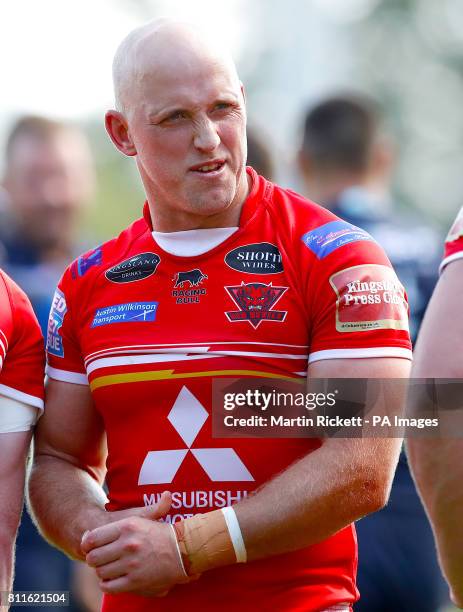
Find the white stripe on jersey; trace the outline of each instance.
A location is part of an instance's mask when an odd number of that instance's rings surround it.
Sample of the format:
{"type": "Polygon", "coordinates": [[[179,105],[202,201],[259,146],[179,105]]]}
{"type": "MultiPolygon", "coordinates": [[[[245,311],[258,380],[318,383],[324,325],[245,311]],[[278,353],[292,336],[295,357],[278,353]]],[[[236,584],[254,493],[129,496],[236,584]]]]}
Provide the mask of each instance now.
{"type": "MultiPolygon", "coordinates": [[[[0,329],[0,334],[3,339],[5,345],[8,349],[8,340],[4,332],[0,329]]],[[[0,339],[1,341],[1,337],[0,339]]]]}
{"type": "Polygon", "coordinates": [[[234,345],[239,346],[250,345],[284,347],[307,350],[308,345],[299,345],[279,343],[250,342],[230,341],[217,341],[211,342],[206,341],[198,343],[171,343],[151,345],[130,345],[115,347],[108,349],[103,349],[90,354],[85,357],[85,361],[88,362],[98,356],[109,353],[112,355],[119,353],[131,353],[142,352],[146,354],[152,350],[152,352],[162,352],[156,349],[167,347],[172,347],[172,351],[178,350],[180,352],[184,352],[190,348],[194,348],[196,352],[202,349],[208,350],[209,345],[234,345]]]}
{"type": "Polygon", "coordinates": [[[133,355],[118,357],[109,357],[95,360],[87,366],[87,375],[90,375],[94,371],[102,368],[132,365],[167,362],[175,362],[179,361],[204,359],[218,357],[215,355],[196,355],[198,356],[176,353],[177,354],[168,353],[166,354],[140,355],[133,355]]]}
{"type": "Polygon", "coordinates": [[[446,266],[453,261],[463,258],[463,251],[459,251],[445,258],[444,258],[439,267],[439,274],[441,274],[446,266]]]}
{"type": "Polygon", "coordinates": [[[0,394],[5,396],[25,403],[40,409],[42,411],[44,407],[44,403],[41,398],[28,394],[11,387],[7,386],[3,384],[0,384],[0,394]]]}
{"type": "Polygon", "coordinates": [[[55,380],[72,383],[73,384],[88,385],[88,380],[86,375],[81,373],[71,372],[51,367],[52,366],[46,365],[46,375],[55,380]]]}
{"type": "Polygon", "coordinates": [[[317,351],[309,355],[308,363],[311,363],[319,360],[332,359],[355,358],[391,357],[397,357],[412,360],[412,350],[399,347],[376,347],[374,348],[340,349],[336,349],[317,351]]]}
{"type": "Polygon", "coordinates": [[[4,355],[0,355],[0,357],[3,359],[1,360],[5,359],[7,352],[7,347],[6,338],[4,333],[0,331],[1,334],[0,339],[0,349],[3,354],[4,355]],[[5,342],[4,342],[2,338],[4,338],[5,340],[5,342]]]}
{"type": "Polygon", "coordinates": [[[101,368],[130,365],[167,362],[190,361],[201,359],[218,358],[228,356],[257,357],[275,359],[299,359],[307,362],[307,355],[297,355],[274,353],[240,352],[242,351],[223,351],[211,352],[199,355],[175,352],[165,348],[164,351],[152,354],[132,355],[127,355],[116,357],[107,357],[93,360],[86,367],[88,376],[94,371],[101,368]]]}

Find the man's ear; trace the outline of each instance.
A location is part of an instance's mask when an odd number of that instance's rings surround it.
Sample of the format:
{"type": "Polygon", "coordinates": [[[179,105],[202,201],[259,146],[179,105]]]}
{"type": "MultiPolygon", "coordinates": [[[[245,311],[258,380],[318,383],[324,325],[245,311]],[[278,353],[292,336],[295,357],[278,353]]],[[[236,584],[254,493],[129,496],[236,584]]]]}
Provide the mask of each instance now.
{"type": "Polygon", "coordinates": [[[385,136],[383,136],[374,144],[371,156],[370,169],[373,174],[383,180],[388,180],[393,170],[395,159],[394,145],[391,139],[390,139],[385,136]]]}
{"type": "Polygon", "coordinates": [[[123,114],[115,110],[110,110],[106,112],[105,119],[105,127],[112,141],[118,150],[128,156],[133,156],[137,154],[135,146],[131,138],[126,120],[123,114]]]}

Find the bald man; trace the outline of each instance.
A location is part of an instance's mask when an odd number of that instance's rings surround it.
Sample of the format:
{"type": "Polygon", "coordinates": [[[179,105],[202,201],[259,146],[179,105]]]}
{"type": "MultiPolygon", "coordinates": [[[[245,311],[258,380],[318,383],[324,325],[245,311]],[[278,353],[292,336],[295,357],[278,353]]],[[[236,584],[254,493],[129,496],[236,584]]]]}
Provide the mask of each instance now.
{"type": "Polygon", "coordinates": [[[109,611],[254,609],[348,611],[358,596],[355,585],[356,546],[352,521],[385,505],[400,446],[398,440],[334,439],[221,439],[212,437],[212,378],[256,377],[292,379],[342,377],[407,377],[410,351],[405,293],[384,254],[368,234],[292,192],[277,187],[246,167],[246,114],[243,89],[230,56],[190,25],[160,20],[135,31],[121,44],[114,61],[116,109],[106,113],[106,129],[118,150],[135,158],[147,197],[142,216],[115,239],[80,257],[65,273],[57,289],[48,332],[48,377],[47,409],[37,434],[35,463],[30,482],[30,501],[43,533],[58,546],[95,568],[105,595],[103,609],[109,611]],[[107,462],[108,501],[100,489],[107,462]],[[107,460],[103,439],[106,431],[108,444],[107,460]]]}

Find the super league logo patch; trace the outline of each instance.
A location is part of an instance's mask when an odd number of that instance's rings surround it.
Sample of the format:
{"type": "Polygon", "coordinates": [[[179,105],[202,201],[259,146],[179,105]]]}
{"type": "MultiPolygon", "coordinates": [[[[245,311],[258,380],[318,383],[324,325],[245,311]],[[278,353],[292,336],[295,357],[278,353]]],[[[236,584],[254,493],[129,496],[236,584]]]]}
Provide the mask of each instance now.
{"type": "Polygon", "coordinates": [[[304,243],[315,255],[319,259],[323,259],[337,249],[351,243],[365,241],[374,241],[374,239],[364,230],[342,220],[327,223],[312,230],[304,234],[301,239],[304,243]]]}
{"type": "Polygon", "coordinates": [[[266,284],[257,282],[255,283],[246,283],[242,282],[240,286],[230,286],[224,287],[239,309],[238,311],[226,311],[225,314],[230,322],[243,321],[247,321],[256,329],[262,321],[270,321],[283,322],[287,314],[287,311],[272,310],[273,307],[283,295],[287,291],[288,287],[280,287],[272,286],[272,283],[266,284]]]}

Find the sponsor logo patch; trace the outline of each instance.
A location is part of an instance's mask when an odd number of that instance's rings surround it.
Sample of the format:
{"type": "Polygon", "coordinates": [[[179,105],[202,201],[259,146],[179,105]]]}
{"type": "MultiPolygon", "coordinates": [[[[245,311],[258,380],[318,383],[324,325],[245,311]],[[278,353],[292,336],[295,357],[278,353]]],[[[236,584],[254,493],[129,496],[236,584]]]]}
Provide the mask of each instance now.
{"type": "Polygon", "coordinates": [[[117,283],[127,283],[145,279],[154,274],[160,262],[160,258],[157,254],[150,252],[145,252],[133,256],[106,270],[105,277],[112,282],[117,283]]]}
{"type": "Polygon", "coordinates": [[[151,322],[156,320],[156,315],[158,302],[133,302],[129,303],[113,305],[97,309],[95,313],[93,321],[91,325],[92,328],[110,324],[123,323],[151,322]]]}
{"type": "Polygon", "coordinates": [[[171,293],[177,304],[200,303],[200,297],[207,294],[207,290],[202,287],[196,288],[209,278],[199,269],[193,269],[193,270],[178,272],[173,276],[174,288],[171,293]]]}
{"type": "Polygon", "coordinates": [[[264,242],[240,246],[227,253],[225,257],[225,263],[231,268],[240,272],[252,274],[276,274],[283,271],[282,256],[278,248],[270,243],[264,242]]]}
{"type": "Polygon", "coordinates": [[[192,287],[200,284],[209,277],[203,273],[200,269],[195,269],[189,271],[176,273],[173,280],[175,281],[175,288],[179,287],[183,288],[184,285],[192,287]]]}
{"type": "Polygon", "coordinates": [[[262,321],[270,321],[283,322],[288,311],[271,310],[283,295],[287,291],[288,287],[275,287],[271,284],[257,283],[246,283],[242,282],[240,286],[227,286],[225,288],[231,298],[240,310],[236,311],[230,311],[224,312],[230,322],[243,321],[248,321],[252,327],[257,328],[262,321]]]}
{"type": "Polygon", "coordinates": [[[100,247],[82,256],[77,259],[77,273],[79,277],[83,277],[91,267],[101,265],[102,259],[102,251],[100,247]]]}
{"type": "Polygon", "coordinates": [[[48,323],[47,334],[47,351],[51,354],[58,357],[64,357],[64,350],[62,338],[59,331],[62,326],[65,315],[67,311],[67,306],[65,297],[62,291],[56,288],[52,302],[48,323]]]}
{"type": "Polygon", "coordinates": [[[463,206],[457,216],[448,234],[445,243],[456,241],[463,236],[463,206]]]}
{"type": "Polygon", "coordinates": [[[173,482],[176,475],[188,454],[191,453],[212,482],[232,481],[239,482],[252,482],[254,478],[233,448],[197,448],[194,444],[197,437],[209,417],[209,413],[195,396],[191,393],[187,387],[183,386],[178,395],[167,417],[170,423],[183,441],[184,446],[179,449],[149,451],[145,457],[139,473],[138,485],[169,484],[173,482]]]}
{"type": "Polygon", "coordinates": [[[304,234],[301,238],[305,245],[316,255],[318,259],[323,259],[337,249],[351,243],[363,241],[374,241],[374,239],[364,230],[344,221],[340,220],[327,223],[304,234]]]}
{"type": "Polygon", "coordinates": [[[386,266],[375,264],[365,264],[351,267],[333,274],[330,278],[330,283],[337,296],[336,307],[336,331],[341,332],[354,332],[384,329],[408,330],[408,307],[404,289],[393,270],[386,266]]]}

